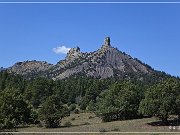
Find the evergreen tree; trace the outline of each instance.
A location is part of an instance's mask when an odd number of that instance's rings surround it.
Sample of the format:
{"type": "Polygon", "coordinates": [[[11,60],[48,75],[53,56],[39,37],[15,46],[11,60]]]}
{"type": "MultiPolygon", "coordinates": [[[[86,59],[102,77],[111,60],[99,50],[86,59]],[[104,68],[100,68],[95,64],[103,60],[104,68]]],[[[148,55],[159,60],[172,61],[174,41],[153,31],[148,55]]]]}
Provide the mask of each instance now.
{"type": "Polygon", "coordinates": [[[43,102],[42,107],[39,113],[40,113],[40,116],[42,120],[45,120],[46,126],[46,127],[51,128],[59,127],[61,122],[61,119],[66,116],[70,116],[68,115],[70,114],[68,108],[62,104],[60,99],[57,97],[53,95],[49,97],[48,97],[44,103],[43,102]]]}
{"type": "Polygon", "coordinates": [[[111,88],[107,91],[103,92],[99,99],[98,100],[97,105],[97,109],[96,114],[102,118],[104,122],[105,121],[109,121],[121,119],[128,119],[137,118],[138,116],[138,109],[140,101],[141,101],[142,95],[140,95],[139,90],[135,85],[128,81],[125,81],[121,83],[117,83],[113,84],[111,88]]]}
{"type": "Polygon", "coordinates": [[[19,90],[9,89],[11,90],[7,89],[9,90],[4,90],[4,91],[0,93],[0,127],[1,129],[8,128],[13,128],[21,124],[25,124],[24,123],[28,124],[32,120],[31,113],[32,115],[32,110],[28,103],[24,100],[22,95],[18,92],[17,91],[19,90]]]}
{"type": "Polygon", "coordinates": [[[180,98],[180,84],[178,80],[173,78],[172,78],[164,80],[160,83],[149,88],[145,94],[145,98],[141,101],[139,109],[140,113],[147,115],[152,115],[160,118],[166,126],[168,123],[168,119],[170,114],[176,114],[179,116],[180,108],[179,104],[180,98]]]}

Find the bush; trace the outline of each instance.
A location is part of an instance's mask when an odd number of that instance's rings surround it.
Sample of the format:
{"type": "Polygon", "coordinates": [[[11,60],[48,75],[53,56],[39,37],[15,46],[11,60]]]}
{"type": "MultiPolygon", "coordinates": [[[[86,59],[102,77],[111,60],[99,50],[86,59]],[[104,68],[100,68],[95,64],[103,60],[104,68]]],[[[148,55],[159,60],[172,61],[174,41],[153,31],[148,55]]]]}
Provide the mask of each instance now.
{"type": "Polygon", "coordinates": [[[76,109],[76,105],[75,104],[71,104],[69,107],[70,112],[71,111],[74,111],[76,109]]]}
{"type": "Polygon", "coordinates": [[[74,119],[76,118],[71,118],[72,121],[76,120],[74,119]]]}
{"type": "Polygon", "coordinates": [[[64,123],[64,127],[71,127],[72,125],[73,124],[69,121],[64,123]]]}
{"type": "Polygon", "coordinates": [[[89,116],[89,119],[95,118],[93,116],[89,116]]]}
{"type": "Polygon", "coordinates": [[[95,103],[92,101],[89,102],[88,111],[90,111],[94,112],[96,109],[95,103]]]}
{"type": "Polygon", "coordinates": [[[75,109],[74,112],[75,114],[79,114],[79,110],[77,109],[75,109]]]}
{"type": "Polygon", "coordinates": [[[85,122],[84,125],[90,125],[90,123],[89,122],[85,122]]]}
{"type": "Polygon", "coordinates": [[[82,110],[86,110],[87,104],[83,103],[80,105],[80,109],[82,110]]]}
{"type": "Polygon", "coordinates": [[[99,129],[99,132],[107,132],[107,130],[103,128],[99,129]]]}
{"type": "Polygon", "coordinates": [[[37,124],[37,127],[43,127],[44,124],[41,122],[37,124]]]}
{"type": "Polygon", "coordinates": [[[70,106],[71,104],[71,102],[68,102],[67,105],[70,106]]]}
{"type": "Polygon", "coordinates": [[[38,113],[37,112],[32,110],[32,112],[30,116],[30,123],[35,124],[39,124],[40,122],[38,118],[38,113]]]}

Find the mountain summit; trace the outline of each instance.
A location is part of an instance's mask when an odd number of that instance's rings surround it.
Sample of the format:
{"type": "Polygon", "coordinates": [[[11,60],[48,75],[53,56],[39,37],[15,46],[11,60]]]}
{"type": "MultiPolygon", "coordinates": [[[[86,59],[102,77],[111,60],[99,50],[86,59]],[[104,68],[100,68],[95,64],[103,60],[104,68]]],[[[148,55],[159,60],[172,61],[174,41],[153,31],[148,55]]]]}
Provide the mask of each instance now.
{"type": "Polygon", "coordinates": [[[104,79],[105,78],[113,77],[124,78],[130,78],[135,76],[139,76],[150,75],[157,71],[154,70],[149,66],[143,63],[137,59],[132,58],[131,56],[125,53],[120,51],[116,48],[112,47],[110,41],[110,37],[106,37],[103,44],[100,49],[96,51],[87,53],[88,52],[81,52],[79,47],[73,48],[70,49],[65,58],[65,59],[60,61],[55,65],[48,64],[47,62],[33,61],[19,62],[17,63],[13,66],[8,69],[10,73],[11,72],[16,74],[20,74],[28,77],[32,77],[37,75],[41,75],[52,79],[55,80],[67,78],[71,76],[81,75],[104,79]]]}

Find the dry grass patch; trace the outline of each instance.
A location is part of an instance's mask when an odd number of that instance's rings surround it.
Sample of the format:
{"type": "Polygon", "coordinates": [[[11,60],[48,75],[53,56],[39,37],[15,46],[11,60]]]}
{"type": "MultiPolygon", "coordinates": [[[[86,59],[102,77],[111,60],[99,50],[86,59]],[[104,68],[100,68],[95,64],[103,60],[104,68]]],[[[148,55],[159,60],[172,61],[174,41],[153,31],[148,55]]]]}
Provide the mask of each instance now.
{"type": "Polygon", "coordinates": [[[103,122],[102,121],[101,119],[95,116],[95,114],[89,113],[82,113],[78,114],[72,114],[68,117],[67,117],[62,120],[62,124],[68,121],[71,121],[72,125],[73,126],[88,125],[99,123],[103,122]]]}
{"type": "MultiPolygon", "coordinates": [[[[153,118],[136,119],[132,120],[119,121],[109,122],[102,122],[100,118],[96,117],[94,114],[90,113],[81,113],[79,114],[71,114],[71,116],[67,117],[62,120],[62,127],[58,128],[51,129],[34,127],[25,128],[21,128],[17,130],[19,131],[24,132],[99,132],[103,134],[105,133],[111,134],[108,132],[169,132],[170,135],[172,131],[170,131],[168,126],[153,126],[146,124],[149,123],[157,121],[157,119],[153,118]],[[72,123],[70,127],[63,127],[64,124],[68,122],[72,123]]],[[[148,133],[150,134],[140,134],[143,135],[155,135],[152,133],[148,133]]],[[[164,135],[159,133],[158,133],[157,135],[164,135]]],[[[132,135],[130,134],[125,134],[128,135],[132,135]]],[[[73,133],[73,135],[77,135],[75,134],[73,133]]],[[[94,134],[90,134],[88,135],[92,135],[94,134]]]]}

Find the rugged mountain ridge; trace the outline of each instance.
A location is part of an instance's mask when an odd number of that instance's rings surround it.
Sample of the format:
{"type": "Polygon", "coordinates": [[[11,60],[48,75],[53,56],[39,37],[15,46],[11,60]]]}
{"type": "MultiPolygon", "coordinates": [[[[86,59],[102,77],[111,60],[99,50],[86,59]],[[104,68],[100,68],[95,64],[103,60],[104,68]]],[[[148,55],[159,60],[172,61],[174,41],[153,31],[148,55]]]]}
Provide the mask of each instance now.
{"type": "Polygon", "coordinates": [[[30,78],[38,75],[44,73],[54,65],[48,63],[44,61],[40,61],[32,60],[34,61],[29,61],[19,62],[15,63],[15,64],[7,70],[11,73],[19,74],[27,77],[30,78]]]}
{"type": "Polygon", "coordinates": [[[64,60],[59,61],[56,65],[48,64],[47,62],[35,61],[31,61],[21,62],[17,63],[8,69],[9,72],[17,74],[20,74],[24,76],[35,76],[39,75],[47,77],[52,79],[55,80],[67,78],[71,76],[79,75],[91,76],[97,78],[103,78],[101,79],[112,77],[127,78],[133,76],[137,76],[137,73],[139,76],[155,74],[153,73],[157,72],[155,71],[149,66],[136,59],[133,58],[129,55],[118,50],[118,49],[111,46],[110,39],[109,37],[105,38],[104,42],[101,48],[96,51],[88,53],[81,52],[79,47],[73,48],[71,48],[67,54],[67,55],[64,60]]]}

